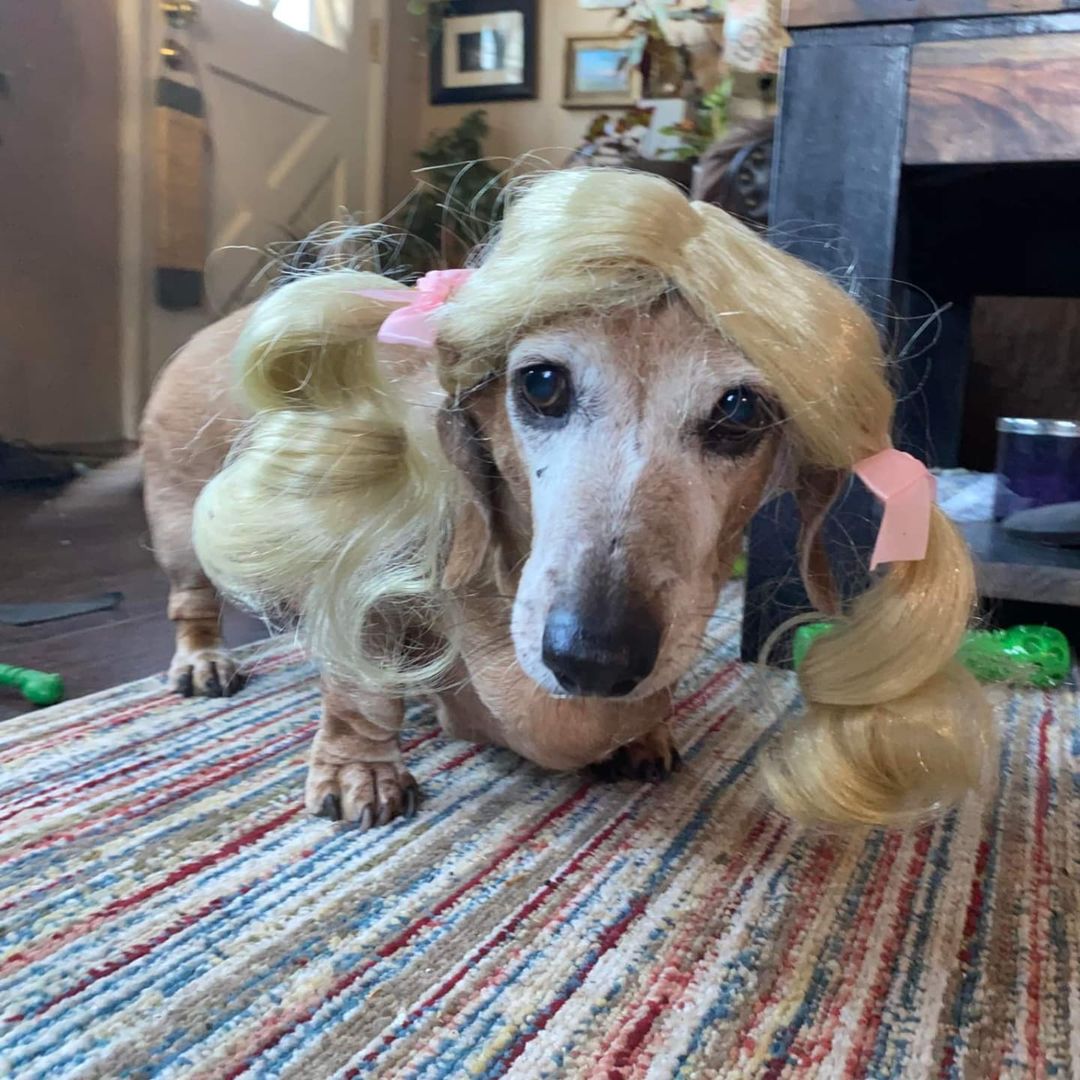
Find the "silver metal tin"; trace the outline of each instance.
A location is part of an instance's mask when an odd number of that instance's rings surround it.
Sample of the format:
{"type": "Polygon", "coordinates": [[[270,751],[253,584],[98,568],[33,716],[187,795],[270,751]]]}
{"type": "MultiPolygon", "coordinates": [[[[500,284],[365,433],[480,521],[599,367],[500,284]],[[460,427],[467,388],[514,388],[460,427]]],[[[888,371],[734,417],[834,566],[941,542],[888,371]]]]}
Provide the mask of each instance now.
{"type": "Polygon", "coordinates": [[[1069,437],[1080,437],[1080,422],[1063,420],[1030,419],[1020,418],[998,418],[996,422],[996,430],[1000,433],[1069,437]]]}

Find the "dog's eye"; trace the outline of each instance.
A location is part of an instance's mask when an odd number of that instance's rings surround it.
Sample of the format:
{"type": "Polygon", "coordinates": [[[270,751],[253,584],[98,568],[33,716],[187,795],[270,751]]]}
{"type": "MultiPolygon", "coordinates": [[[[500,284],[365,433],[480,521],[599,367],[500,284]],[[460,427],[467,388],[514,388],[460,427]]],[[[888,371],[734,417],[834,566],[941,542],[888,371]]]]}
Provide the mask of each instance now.
{"type": "Polygon", "coordinates": [[[734,455],[749,449],[755,444],[760,433],[770,421],[770,414],[766,403],[761,394],[749,387],[739,386],[725,392],[717,402],[704,426],[703,436],[707,450],[719,454],[734,455]]]}
{"type": "Polygon", "coordinates": [[[546,364],[538,364],[522,369],[518,374],[517,378],[520,397],[527,406],[543,416],[556,418],[564,416],[569,409],[570,397],[570,381],[567,372],[560,367],[546,364]]]}

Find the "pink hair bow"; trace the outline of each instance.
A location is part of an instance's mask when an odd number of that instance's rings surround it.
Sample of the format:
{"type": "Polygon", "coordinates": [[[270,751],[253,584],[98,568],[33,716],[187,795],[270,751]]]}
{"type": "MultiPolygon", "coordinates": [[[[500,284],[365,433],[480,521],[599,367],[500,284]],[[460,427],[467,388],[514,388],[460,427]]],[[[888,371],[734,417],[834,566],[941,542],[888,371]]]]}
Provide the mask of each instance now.
{"type": "Polygon", "coordinates": [[[853,467],[853,471],[883,504],[883,514],[870,565],[871,570],[883,563],[920,560],[925,557],[928,545],[931,511],[936,492],[936,482],[923,463],[909,454],[890,448],[862,460],[853,467]]]}
{"type": "Polygon", "coordinates": [[[435,326],[430,318],[472,274],[472,269],[429,271],[417,281],[414,290],[364,290],[360,295],[377,301],[404,305],[391,313],[382,324],[377,335],[378,342],[432,348],[435,343],[435,326]]]}

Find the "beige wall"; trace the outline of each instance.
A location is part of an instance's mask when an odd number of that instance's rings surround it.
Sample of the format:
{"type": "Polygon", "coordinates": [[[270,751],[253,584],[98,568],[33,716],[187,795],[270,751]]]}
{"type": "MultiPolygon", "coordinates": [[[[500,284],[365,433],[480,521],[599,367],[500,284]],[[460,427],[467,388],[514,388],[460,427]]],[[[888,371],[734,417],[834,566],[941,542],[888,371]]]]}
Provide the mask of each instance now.
{"type": "Polygon", "coordinates": [[[568,35],[616,33],[619,27],[616,10],[583,10],[576,0],[538,0],[538,98],[527,101],[478,103],[474,105],[430,105],[427,71],[428,38],[424,20],[406,13],[402,2],[393,9],[388,43],[391,51],[389,72],[386,182],[387,204],[392,205],[412,188],[410,171],[417,164],[411,156],[433,130],[450,128],[472,109],[482,108],[487,112],[491,131],[485,146],[488,156],[514,159],[535,149],[553,163],[561,164],[579,142],[594,113],[582,109],[562,109],[565,40],[568,35]]]}
{"type": "Polygon", "coordinates": [[[0,100],[0,313],[0,438],[22,439],[41,444],[103,443],[120,437],[117,232],[118,226],[118,128],[117,31],[113,0],[0,0],[0,21],[4,26],[4,67],[10,81],[10,96],[0,100]]]}

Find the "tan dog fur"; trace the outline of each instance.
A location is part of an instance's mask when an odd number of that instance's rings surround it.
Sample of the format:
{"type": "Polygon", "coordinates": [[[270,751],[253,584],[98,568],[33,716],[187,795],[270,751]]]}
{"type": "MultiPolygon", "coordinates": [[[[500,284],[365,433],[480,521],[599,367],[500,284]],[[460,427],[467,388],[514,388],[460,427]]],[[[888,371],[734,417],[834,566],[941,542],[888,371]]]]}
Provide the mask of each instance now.
{"type": "MultiPolygon", "coordinates": [[[[582,379],[592,379],[604,404],[595,440],[548,470],[512,423],[505,375],[484,386],[464,404],[499,475],[488,514],[462,515],[446,574],[459,579],[455,592],[462,658],[451,688],[436,695],[438,717],[450,735],[505,746],[550,769],[571,769],[607,760],[618,769],[651,779],[677,761],[666,725],[673,686],[694,658],[706,623],[740,546],[743,530],[772,482],[780,439],[779,430],[768,432],[754,452],[734,461],[708,462],[688,440],[685,418],[729,387],[757,379],[746,359],[676,306],[614,320],[545,328],[513,349],[508,370],[555,349],[582,379]],[[537,625],[552,589],[572,589],[617,557],[620,576],[647,600],[665,628],[655,673],[625,699],[555,697],[538,662],[537,625]],[[558,510],[533,519],[553,482],[558,510]],[[616,443],[625,448],[608,462],[601,447],[616,443]],[[633,469],[620,479],[626,458],[634,458],[633,469]],[[481,560],[490,572],[473,576],[481,560]]],[[[228,355],[248,315],[242,310],[198,334],[172,361],[156,385],[142,427],[146,504],[156,557],[170,579],[169,617],[176,623],[176,651],[170,670],[171,686],[184,694],[227,695],[239,687],[237,671],[217,628],[222,601],[200,566],[191,541],[192,512],[200,490],[220,466],[248,415],[230,392],[228,355]]],[[[399,698],[345,691],[324,681],[322,721],[313,745],[305,798],[308,810],[370,826],[415,809],[416,788],[397,747],[404,709],[399,698]]],[[[436,385],[429,357],[385,347],[379,356],[436,424],[440,411],[430,407],[436,385]]]]}

